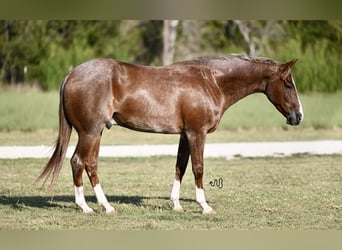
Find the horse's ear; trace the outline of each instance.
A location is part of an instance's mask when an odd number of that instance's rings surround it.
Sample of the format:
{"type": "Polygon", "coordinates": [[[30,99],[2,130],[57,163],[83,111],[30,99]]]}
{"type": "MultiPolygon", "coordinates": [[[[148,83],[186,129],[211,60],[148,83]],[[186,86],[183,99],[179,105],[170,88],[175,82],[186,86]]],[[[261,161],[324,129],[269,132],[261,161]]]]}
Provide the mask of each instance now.
{"type": "Polygon", "coordinates": [[[286,63],[282,64],[281,65],[279,69],[279,70],[281,74],[283,79],[286,79],[289,75],[291,71],[291,67],[298,61],[298,59],[294,59],[286,63]]]}

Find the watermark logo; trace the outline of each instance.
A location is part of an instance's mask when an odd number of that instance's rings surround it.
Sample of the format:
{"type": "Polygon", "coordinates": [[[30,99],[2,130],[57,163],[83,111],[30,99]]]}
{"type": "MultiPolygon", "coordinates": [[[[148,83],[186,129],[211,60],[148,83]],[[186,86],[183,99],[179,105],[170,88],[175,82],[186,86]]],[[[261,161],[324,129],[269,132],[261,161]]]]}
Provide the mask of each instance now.
{"type": "Polygon", "coordinates": [[[214,180],[209,182],[209,183],[212,187],[216,186],[221,189],[223,186],[223,178],[217,178],[219,179],[214,179],[214,180]]]}

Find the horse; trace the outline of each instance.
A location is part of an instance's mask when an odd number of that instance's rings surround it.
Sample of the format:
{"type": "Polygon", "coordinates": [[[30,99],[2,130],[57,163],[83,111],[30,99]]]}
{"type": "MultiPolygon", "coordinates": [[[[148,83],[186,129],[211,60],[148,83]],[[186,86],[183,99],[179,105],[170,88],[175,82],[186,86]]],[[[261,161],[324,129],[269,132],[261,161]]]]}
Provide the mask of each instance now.
{"type": "Polygon", "coordinates": [[[244,97],[257,92],[264,93],[277,110],[284,116],[288,125],[298,125],[304,118],[303,110],[291,72],[292,66],[296,63],[296,59],[283,63],[264,58],[260,58],[243,55],[226,55],[228,56],[202,58],[177,62],[166,66],[153,67],[129,63],[107,58],[93,59],[77,66],[68,73],[60,87],[59,122],[59,132],[54,151],[51,157],[37,179],[45,182],[51,178],[50,188],[55,187],[65,156],[73,127],[78,135],[78,143],[70,160],[72,171],[76,203],[86,214],[94,211],[87,205],[84,194],[82,174],[86,171],[99,205],[103,206],[107,214],[116,211],[109,203],[102,189],[97,172],[98,166],[98,158],[101,136],[105,127],[109,129],[115,125],[142,132],[173,134],[180,134],[174,179],[170,197],[175,211],[184,211],[179,201],[181,183],[190,157],[195,181],[196,201],[200,204],[203,214],[215,214],[215,210],[206,201],[203,182],[203,154],[206,135],[215,131],[224,112],[232,105],[244,97]]]}

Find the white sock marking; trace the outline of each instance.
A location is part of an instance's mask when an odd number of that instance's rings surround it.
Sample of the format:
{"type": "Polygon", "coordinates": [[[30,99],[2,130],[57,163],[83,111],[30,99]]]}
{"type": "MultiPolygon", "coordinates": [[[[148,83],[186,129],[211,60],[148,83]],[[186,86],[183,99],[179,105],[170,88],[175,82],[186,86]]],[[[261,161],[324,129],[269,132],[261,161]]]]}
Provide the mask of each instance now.
{"type": "Polygon", "coordinates": [[[84,191],[83,186],[77,187],[75,185],[75,200],[76,204],[82,208],[84,214],[85,213],[89,213],[93,212],[93,208],[92,210],[87,204],[85,200],[84,191]]]}
{"type": "Polygon", "coordinates": [[[203,209],[203,214],[211,213],[213,210],[207,203],[205,197],[204,190],[196,187],[196,201],[200,204],[203,209]]]}
{"type": "Polygon", "coordinates": [[[102,205],[105,209],[107,214],[108,213],[114,212],[114,208],[109,204],[107,199],[104,193],[100,184],[97,184],[96,186],[95,184],[94,191],[99,205],[102,205]]]}
{"type": "Polygon", "coordinates": [[[180,181],[175,179],[173,185],[173,187],[171,193],[171,201],[173,202],[174,206],[174,208],[172,209],[179,211],[183,210],[179,202],[180,192],[180,181]]]}

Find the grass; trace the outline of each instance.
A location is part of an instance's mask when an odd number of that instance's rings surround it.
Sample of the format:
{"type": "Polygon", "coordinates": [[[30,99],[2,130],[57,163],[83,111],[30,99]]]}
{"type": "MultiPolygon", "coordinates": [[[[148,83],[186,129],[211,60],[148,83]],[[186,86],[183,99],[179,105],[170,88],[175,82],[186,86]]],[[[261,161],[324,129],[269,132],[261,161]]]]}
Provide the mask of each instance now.
{"type": "Polygon", "coordinates": [[[240,229],[244,230],[279,229],[342,229],[342,193],[341,186],[342,176],[341,155],[322,156],[296,155],[291,157],[277,158],[239,158],[232,160],[226,160],[222,158],[210,158],[205,161],[205,178],[206,196],[209,203],[218,213],[214,216],[202,216],[200,207],[194,200],[194,181],[190,168],[186,174],[181,191],[181,203],[186,212],[180,213],[173,211],[169,197],[174,174],[174,157],[129,158],[115,159],[101,158],[99,164],[99,169],[101,182],[108,199],[117,210],[116,214],[108,215],[96,204],[94,195],[87,180],[85,180],[86,198],[91,206],[97,211],[93,214],[83,215],[74,203],[72,179],[69,165],[66,161],[52,199],[47,191],[32,184],[47,159],[0,160],[0,229],[26,229],[30,230],[43,229],[141,229],[145,230],[156,229],[240,229]],[[223,188],[212,187],[207,183],[218,178],[223,178],[223,188]]]}
{"type": "Polygon", "coordinates": [[[44,128],[49,128],[58,129],[58,115],[59,97],[58,92],[21,91],[0,91],[0,130],[6,132],[16,130],[29,132],[44,128]]]}
{"type": "MultiPolygon", "coordinates": [[[[260,94],[251,95],[231,107],[222,118],[218,131],[208,136],[208,142],[251,141],[272,141],[295,140],[341,139],[340,135],[342,131],[342,93],[330,94],[314,94],[301,95],[305,116],[303,123],[297,127],[292,127],[285,124],[285,118],[277,112],[273,106],[267,101],[266,97],[260,94]]],[[[59,99],[57,92],[21,91],[6,91],[0,92],[0,145],[52,145],[57,136],[58,126],[58,107],[59,99]]],[[[119,144],[170,143],[178,143],[178,135],[167,135],[140,133],[119,127],[114,127],[109,131],[105,130],[102,143],[108,145],[119,144]]],[[[77,139],[74,132],[71,143],[75,144],[77,139]]]]}

